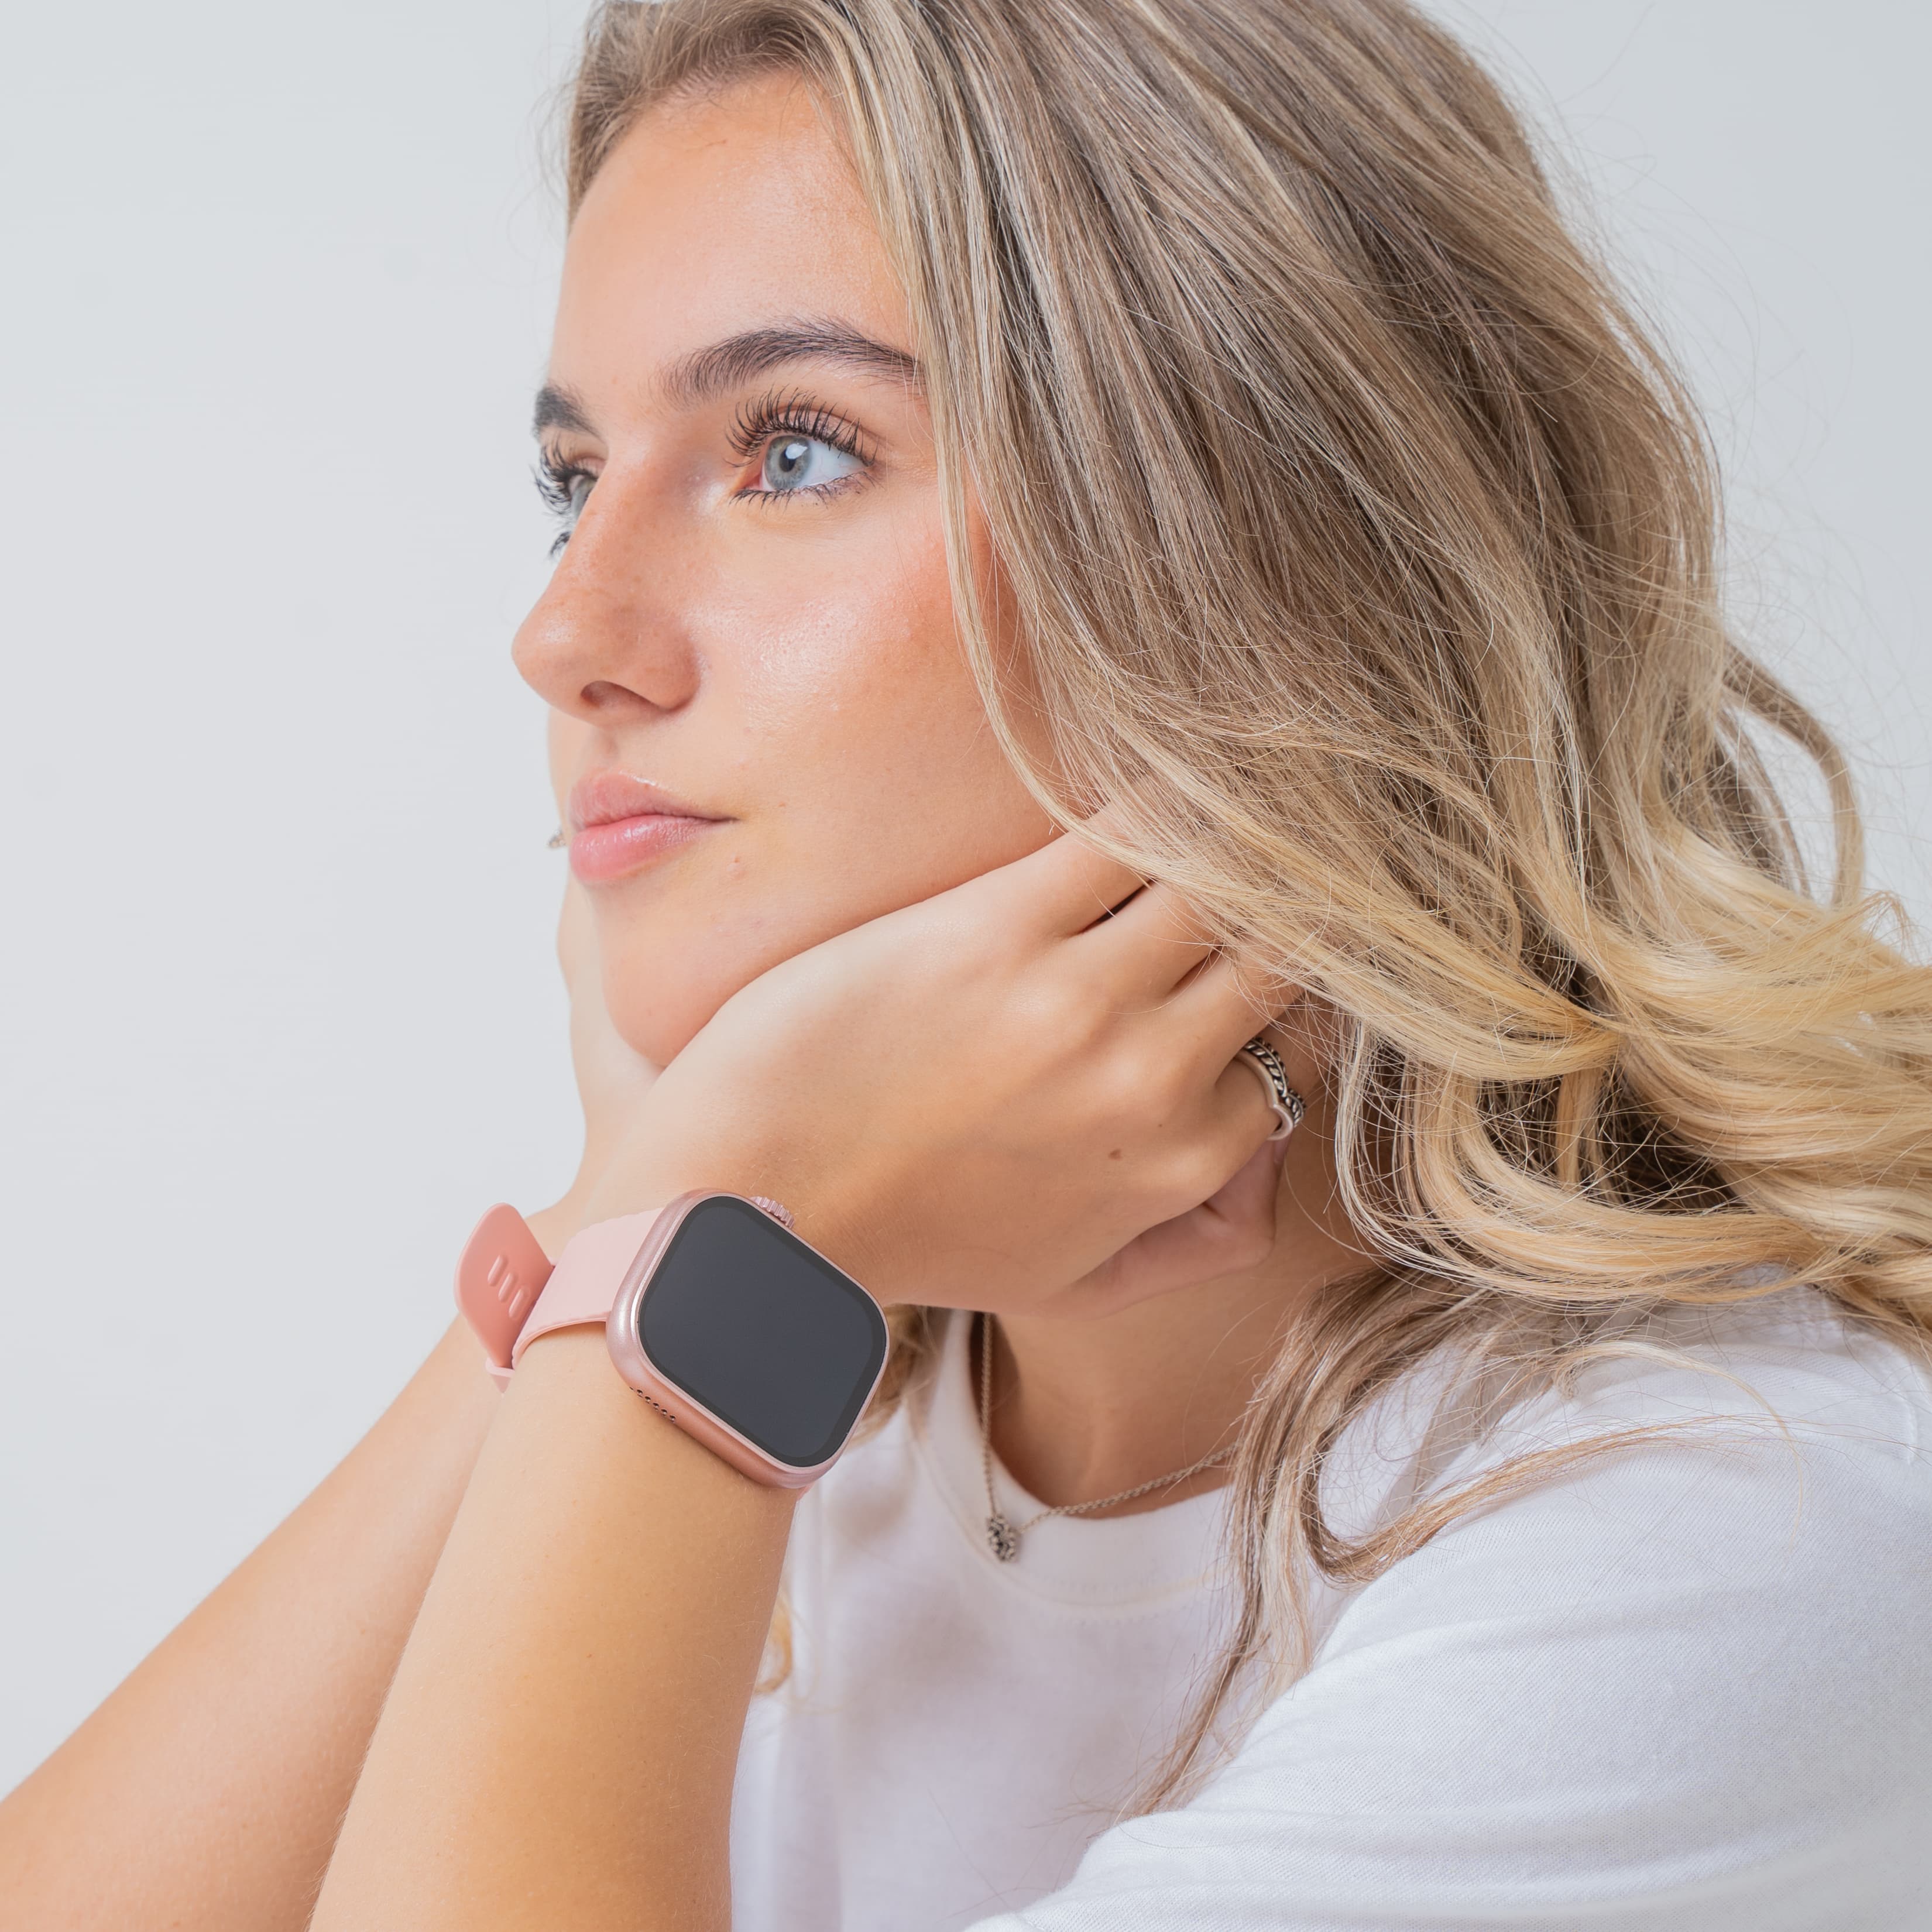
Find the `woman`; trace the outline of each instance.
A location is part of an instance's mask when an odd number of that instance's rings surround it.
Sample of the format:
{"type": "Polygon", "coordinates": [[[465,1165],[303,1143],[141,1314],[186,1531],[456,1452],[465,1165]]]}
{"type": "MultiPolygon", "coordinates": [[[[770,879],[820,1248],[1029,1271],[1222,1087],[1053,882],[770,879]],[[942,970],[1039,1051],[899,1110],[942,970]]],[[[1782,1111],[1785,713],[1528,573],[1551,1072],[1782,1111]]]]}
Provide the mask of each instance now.
{"type": "Polygon", "coordinates": [[[498,1928],[1902,1928],[1931,1917],[1932,1678],[1925,1664],[1932,986],[1873,929],[1846,774],[1822,731],[1723,631],[1709,470],[1681,391],[1559,219],[1516,121],[1466,56],[1397,0],[676,0],[598,14],[573,100],[569,250],[538,432],[562,548],[516,657],[544,700],[574,878],[562,935],[587,1134],[578,1182],[533,1223],[546,1249],[697,1188],[766,1196],[890,1310],[895,1348],[862,1440],[806,1496],[754,1484],[633,1399],[587,1327],[536,1340],[499,1396],[458,1327],[344,1466],[7,1804],[0,1825],[10,1919],[21,1924],[498,1928]],[[1814,893],[1762,752],[1778,734],[1816,762],[1835,805],[1834,870],[1814,893]]]}

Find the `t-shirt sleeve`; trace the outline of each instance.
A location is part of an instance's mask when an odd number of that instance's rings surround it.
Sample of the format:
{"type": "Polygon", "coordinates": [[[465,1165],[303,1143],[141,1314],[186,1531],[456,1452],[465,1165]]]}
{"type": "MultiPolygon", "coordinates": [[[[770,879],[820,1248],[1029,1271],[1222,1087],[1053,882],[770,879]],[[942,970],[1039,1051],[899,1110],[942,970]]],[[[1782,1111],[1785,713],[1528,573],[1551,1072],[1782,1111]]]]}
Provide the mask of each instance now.
{"type": "Polygon", "coordinates": [[[1184,1808],[1124,1822],[1098,1837],[1064,1888],[974,1932],[1484,1932],[1496,1928],[1650,1932],[1924,1932],[1932,1914],[1932,1484],[1902,1403],[1847,1430],[1739,1429],[1700,1443],[1620,1449],[1458,1523],[1357,1593],[1331,1628],[1311,1670],[1260,1716],[1232,1760],[1184,1808]]]}

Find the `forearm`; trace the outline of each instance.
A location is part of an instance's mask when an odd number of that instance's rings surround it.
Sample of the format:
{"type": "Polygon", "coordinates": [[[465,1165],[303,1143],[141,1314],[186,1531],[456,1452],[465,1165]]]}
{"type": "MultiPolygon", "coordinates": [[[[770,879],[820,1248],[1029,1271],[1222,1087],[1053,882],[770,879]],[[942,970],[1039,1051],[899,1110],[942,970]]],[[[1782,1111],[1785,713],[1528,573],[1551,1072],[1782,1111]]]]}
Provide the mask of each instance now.
{"type": "Polygon", "coordinates": [[[10,1920],[44,1929],[195,1927],[198,1932],[264,1932],[304,1927],[388,1685],[498,1400],[469,1335],[452,1329],[376,1424],[316,1491],[146,1660],[58,1751],[0,1805],[0,1888],[10,1920]]]}
{"type": "Polygon", "coordinates": [[[728,1844],[731,1784],[740,1735],[777,1587],[794,1498],[747,1481],[657,1416],[614,1374],[601,1334],[584,1328],[547,1337],[526,1354],[485,1446],[406,1651],[340,1839],[314,1921],[316,1932],[497,1932],[568,1925],[574,1932],[723,1932],[729,1921],[728,1844]]]}

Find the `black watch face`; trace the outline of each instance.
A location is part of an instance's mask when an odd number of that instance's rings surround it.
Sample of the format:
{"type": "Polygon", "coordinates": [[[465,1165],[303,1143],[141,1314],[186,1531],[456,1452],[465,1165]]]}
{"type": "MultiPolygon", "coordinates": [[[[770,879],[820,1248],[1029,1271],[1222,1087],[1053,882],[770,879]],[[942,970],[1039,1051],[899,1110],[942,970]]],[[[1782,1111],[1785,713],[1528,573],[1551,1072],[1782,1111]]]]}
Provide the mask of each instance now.
{"type": "Polygon", "coordinates": [[[811,1468],[834,1455],[856,1422],[886,1357],[888,1333],[879,1307],[855,1282],[756,1208],[729,1196],[700,1201],[679,1224],[641,1299],[638,1318],[643,1348],[658,1372],[766,1454],[796,1468],[811,1468]]]}

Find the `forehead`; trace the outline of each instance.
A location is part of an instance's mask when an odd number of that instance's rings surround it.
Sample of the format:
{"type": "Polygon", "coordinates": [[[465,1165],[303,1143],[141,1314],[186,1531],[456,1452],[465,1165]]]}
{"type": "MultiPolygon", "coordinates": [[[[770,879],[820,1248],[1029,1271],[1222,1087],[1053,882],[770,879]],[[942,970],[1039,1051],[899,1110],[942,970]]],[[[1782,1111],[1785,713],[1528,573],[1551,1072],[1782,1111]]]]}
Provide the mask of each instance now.
{"type": "Polygon", "coordinates": [[[651,109],[614,149],[581,202],[568,242],[551,361],[551,376],[581,392],[636,385],[686,353],[741,332],[802,314],[834,317],[880,340],[910,348],[904,302],[864,198],[842,146],[810,91],[794,76],[767,75],[651,109]]]}

